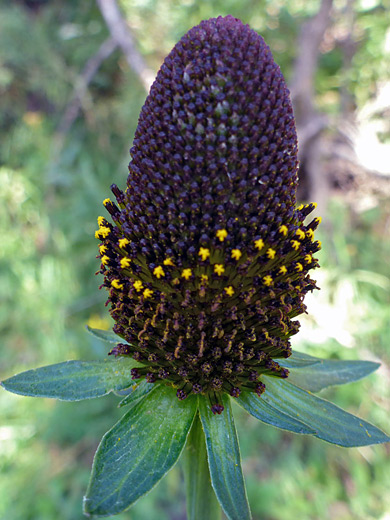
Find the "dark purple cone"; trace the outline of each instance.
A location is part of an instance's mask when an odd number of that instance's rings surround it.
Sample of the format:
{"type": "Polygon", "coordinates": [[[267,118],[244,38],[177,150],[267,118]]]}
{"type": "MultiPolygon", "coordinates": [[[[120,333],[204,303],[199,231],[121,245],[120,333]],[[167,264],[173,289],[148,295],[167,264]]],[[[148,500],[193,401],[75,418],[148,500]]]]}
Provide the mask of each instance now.
{"type": "Polygon", "coordinates": [[[319,265],[313,255],[321,246],[313,237],[319,218],[305,226],[304,219],[316,207],[312,204],[295,209],[297,174],[297,139],[289,94],[283,77],[263,39],[240,21],[229,16],[205,21],[188,32],[165,59],[142,110],[133,145],[126,192],[112,185],[117,204],[107,199],[103,202],[114,224],[99,216],[100,254],[104,285],[109,291],[110,312],[116,323],[114,331],[129,342],[129,350],[113,349],[114,355],[130,355],[145,366],[134,375],[170,382],[182,389],[177,394],[180,400],[192,392],[217,396],[225,392],[237,397],[243,388],[262,394],[265,386],[260,380],[262,373],[287,378],[288,372],[273,359],[291,355],[289,338],[298,331],[299,323],[291,319],[305,311],[303,296],[316,286],[307,271],[319,265]]]}

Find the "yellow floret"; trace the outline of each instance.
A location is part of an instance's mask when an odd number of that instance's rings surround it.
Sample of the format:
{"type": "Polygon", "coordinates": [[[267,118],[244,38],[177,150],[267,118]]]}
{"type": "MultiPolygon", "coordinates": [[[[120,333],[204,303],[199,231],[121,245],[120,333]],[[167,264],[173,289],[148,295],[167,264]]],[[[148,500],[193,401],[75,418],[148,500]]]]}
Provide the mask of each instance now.
{"type": "Polygon", "coordinates": [[[306,254],[308,255],[305,255],[304,259],[306,263],[310,264],[312,261],[312,256],[310,254],[306,254]]]}
{"type": "Polygon", "coordinates": [[[101,257],[101,262],[103,265],[107,265],[107,264],[109,261],[109,257],[106,255],[105,255],[101,257]]]}
{"type": "Polygon", "coordinates": [[[104,254],[107,250],[107,246],[103,244],[102,243],[99,247],[100,254],[104,254]]]}
{"type": "Polygon", "coordinates": [[[222,243],[224,241],[228,234],[226,229],[221,229],[216,231],[216,236],[222,243]]]}
{"type": "Polygon", "coordinates": [[[316,242],[318,246],[319,249],[323,248],[322,247],[322,242],[318,240],[316,242]]]}
{"type": "Polygon", "coordinates": [[[297,229],[296,232],[296,234],[300,240],[303,240],[305,237],[306,236],[304,231],[301,229],[297,229]]]}
{"type": "Polygon", "coordinates": [[[202,274],[201,277],[201,282],[204,283],[208,282],[208,275],[204,274],[202,274]]]}
{"type": "Polygon", "coordinates": [[[279,274],[282,274],[283,275],[287,273],[287,269],[286,266],[282,265],[279,269],[279,274]]]}
{"type": "Polygon", "coordinates": [[[103,216],[99,216],[97,219],[97,220],[99,227],[103,226],[105,220],[103,216]]]}
{"type": "Polygon", "coordinates": [[[292,240],[291,243],[293,248],[297,251],[300,247],[300,242],[296,241],[297,240],[292,240]]]}
{"type": "Polygon", "coordinates": [[[299,272],[303,271],[303,267],[301,263],[298,262],[295,266],[295,269],[299,272]]]}
{"type": "Polygon", "coordinates": [[[235,292],[233,287],[231,286],[227,286],[229,287],[225,287],[224,290],[228,296],[232,296],[234,293],[235,292]]]}
{"type": "Polygon", "coordinates": [[[119,239],[119,246],[120,248],[124,248],[126,245],[130,244],[130,241],[126,238],[121,238],[123,239],[119,239]]]}
{"type": "Polygon", "coordinates": [[[103,226],[99,228],[99,230],[95,232],[95,237],[98,238],[106,238],[109,234],[111,232],[110,228],[103,226]]]}
{"type": "Polygon", "coordinates": [[[143,297],[146,299],[152,296],[153,294],[153,290],[152,290],[148,288],[146,288],[143,292],[143,297]]]}
{"type": "Polygon", "coordinates": [[[133,287],[135,288],[137,292],[140,292],[143,288],[143,284],[141,280],[135,280],[133,283],[133,287]]]}
{"type": "Polygon", "coordinates": [[[238,249],[233,249],[231,252],[231,257],[236,260],[238,261],[241,257],[242,256],[242,252],[238,249]]]}
{"type": "Polygon", "coordinates": [[[121,268],[125,268],[130,266],[131,262],[129,258],[125,257],[123,258],[121,258],[120,262],[121,268]]]}
{"type": "Polygon", "coordinates": [[[189,280],[191,278],[192,274],[192,270],[189,268],[183,269],[181,276],[187,280],[189,280]]]}
{"type": "Polygon", "coordinates": [[[116,289],[123,289],[123,284],[121,284],[119,279],[115,279],[111,281],[111,285],[116,289]]]}
{"type": "Polygon", "coordinates": [[[215,264],[214,267],[214,273],[215,273],[219,276],[221,276],[225,271],[225,269],[223,265],[221,264],[215,264]]]}
{"type": "Polygon", "coordinates": [[[311,239],[309,240],[313,240],[314,236],[314,231],[312,229],[309,229],[306,231],[306,235],[311,239]]]}
{"type": "Polygon", "coordinates": [[[286,225],[282,225],[281,227],[280,225],[279,232],[281,233],[285,236],[287,235],[288,231],[288,229],[286,225]]]}
{"type": "Polygon", "coordinates": [[[272,276],[268,275],[267,275],[263,277],[263,281],[264,285],[268,286],[272,285],[273,281],[272,276]]]}
{"type": "Polygon", "coordinates": [[[254,242],[255,246],[258,250],[261,250],[264,246],[264,241],[261,239],[259,239],[254,242]]]}
{"type": "Polygon", "coordinates": [[[154,268],[153,273],[158,279],[165,276],[165,273],[162,267],[163,266],[158,266],[154,268]]]}
{"type": "Polygon", "coordinates": [[[103,200],[103,205],[105,206],[110,203],[111,203],[111,202],[110,198],[107,198],[103,200]]]}
{"type": "Polygon", "coordinates": [[[322,221],[322,217],[317,217],[314,219],[319,225],[322,221]]]}
{"type": "Polygon", "coordinates": [[[201,258],[202,261],[205,261],[210,255],[210,250],[207,248],[205,248],[201,247],[198,253],[198,254],[201,258]]]}
{"type": "Polygon", "coordinates": [[[271,248],[269,248],[266,253],[268,258],[271,259],[273,259],[275,257],[276,253],[276,251],[271,248]]]}
{"type": "Polygon", "coordinates": [[[163,265],[168,266],[174,266],[174,264],[171,258],[169,257],[165,259],[164,258],[163,265]]]}

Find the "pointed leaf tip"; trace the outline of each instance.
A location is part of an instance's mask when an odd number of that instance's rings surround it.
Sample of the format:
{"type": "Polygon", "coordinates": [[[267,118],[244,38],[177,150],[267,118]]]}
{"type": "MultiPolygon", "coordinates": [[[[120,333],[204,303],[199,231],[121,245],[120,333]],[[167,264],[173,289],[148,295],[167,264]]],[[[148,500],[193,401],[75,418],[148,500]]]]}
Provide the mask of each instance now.
{"type": "Polygon", "coordinates": [[[101,361],[81,361],[73,360],[26,371],[16,375],[2,382],[2,386],[7,390],[14,393],[27,396],[53,398],[68,401],[75,401],[100,397],[116,390],[120,390],[127,387],[132,383],[131,369],[138,364],[130,358],[118,358],[101,361]]]}
{"type": "Polygon", "coordinates": [[[263,376],[267,389],[262,398],[274,408],[299,420],[316,431],[315,436],[330,443],[346,447],[354,447],[370,445],[380,443],[389,442],[390,438],[383,432],[373,425],[343,410],[335,405],[308,392],[284,380],[277,380],[273,377],[263,376]]]}

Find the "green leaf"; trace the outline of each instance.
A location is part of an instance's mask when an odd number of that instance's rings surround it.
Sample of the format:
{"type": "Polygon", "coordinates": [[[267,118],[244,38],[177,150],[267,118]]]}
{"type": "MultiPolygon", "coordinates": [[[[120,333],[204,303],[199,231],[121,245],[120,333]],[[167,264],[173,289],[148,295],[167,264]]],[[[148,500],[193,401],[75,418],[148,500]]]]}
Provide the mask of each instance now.
{"type": "Polygon", "coordinates": [[[327,387],[334,385],[340,385],[359,380],[376,370],[381,364],[368,361],[352,361],[324,360],[320,359],[318,363],[304,368],[292,368],[288,377],[288,381],[304,389],[315,392],[327,387]]]}
{"type": "Polygon", "coordinates": [[[240,405],[256,418],[263,422],[282,429],[301,434],[314,434],[317,432],[299,420],[292,417],[274,408],[268,403],[264,401],[262,397],[257,396],[254,392],[242,392],[240,396],[237,398],[236,402],[240,405]]]}
{"type": "Polygon", "coordinates": [[[328,442],[342,446],[349,447],[368,445],[390,441],[389,437],[380,430],[366,421],[344,411],[335,405],[308,392],[284,380],[280,380],[271,376],[263,376],[266,389],[261,398],[274,408],[295,418],[316,430],[315,436],[328,442]]]}
{"type": "Polygon", "coordinates": [[[219,415],[214,415],[210,408],[210,404],[207,398],[203,396],[200,397],[199,405],[200,415],[206,438],[206,443],[209,465],[213,488],[222,507],[229,520],[250,520],[251,516],[242,472],[239,447],[235,426],[228,395],[224,394],[221,399],[225,410],[219,415]]]}
{"type": "Polygon", "coordinates": [[[148,383],[144,378],[140,383],[136,383],[132,386],[132,390],[118,405],[118,407],[122,407],[130,404],[134,404],[151,391],[156,385],[156,383],[148,383]]]}
{"type": "Polygon", "coordinates": [[[314,365],[322,361],[320,358],[317,358],[294,350],[289,358],[277,359],[277,362],[282,366],[288,368],[296,368],[305,367],[309,366],[314,365]]]}
{"type": "Polygon", "coordinates": [[[171,387],[160,385],[128,411],[120,421],[109,431],[104,436],[95,455],[90,482],[84,502],[84,510],[86,515],[108,516],[117,514],[131,506],[137,499],[152,489],[176,462],[182,451],[197,409],[197,396],[190,396],[184,401],[179,401],[171,387]]]}
{"type": "Polygon", "coordinates": [[[92,328],[87,325],[86,328],[89,333],[101,340],[105,342],[117,344],[118,343],[127,343],[124,339],[114,333],[113,331],[109,330],[96,329],[92,328]]]}
{"type": "Polygon", "coordinates": [[[200,419],[198,414],[196,414],[190,433],[188,437],[184,453],[184,467],[186,486],[187,520],[218,520],[221,516],[221,509],[211,484],[211,479],[208,465],[205,440],[205,436],[200,419]]]}
{"type": "Polygon", "coordinates": [[[69,361],[22,372],[0,383],[7,390],[14,393],[29,396],[55,398],[67,401],[75,401],[103,396],[113,391],[128,387],[132,383],[131,374],[131,369],[139,365],[132,358],[119,358],[100,361],[69,361]]]}

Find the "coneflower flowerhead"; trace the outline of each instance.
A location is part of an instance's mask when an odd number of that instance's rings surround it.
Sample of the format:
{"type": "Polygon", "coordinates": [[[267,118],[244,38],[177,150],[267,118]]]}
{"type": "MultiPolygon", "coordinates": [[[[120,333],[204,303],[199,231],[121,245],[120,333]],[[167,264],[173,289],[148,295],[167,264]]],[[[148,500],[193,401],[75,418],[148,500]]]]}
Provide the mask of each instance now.
{"type": "Polygon", "coordinates": [[[285,378],[289,372],[275,360],[291,355],[290,338],[300,326],[293,318],[305,311],[304,296],[316,286],[307,271],[319,265],[313,254],[321,248],[313,236],[320,219],[303,223],[315,204],[296,207],[297,168],[297,137],[289,93],[282,75],[262,37],[231,15],[204,21],[189,31],[177,44],[164,61],[142,109],[132,148],[127,187],[123,192],[114,184],[111,188],[117,203],[106,198],[103,203],[113,223],[99,216],[100,261],[111,314],[115,322],[114,331],[127,341],[116,346],[110,353],[134,358],[140,365],[132,370],[133,379],[145,377],[148,382],[164,381],[175,386],[180,400],[192,393],[208,394],[214,414],[222,412],[221,392],[237,397],[243,388],[261,394],[265,389],[261,374],[285,378]]]}

